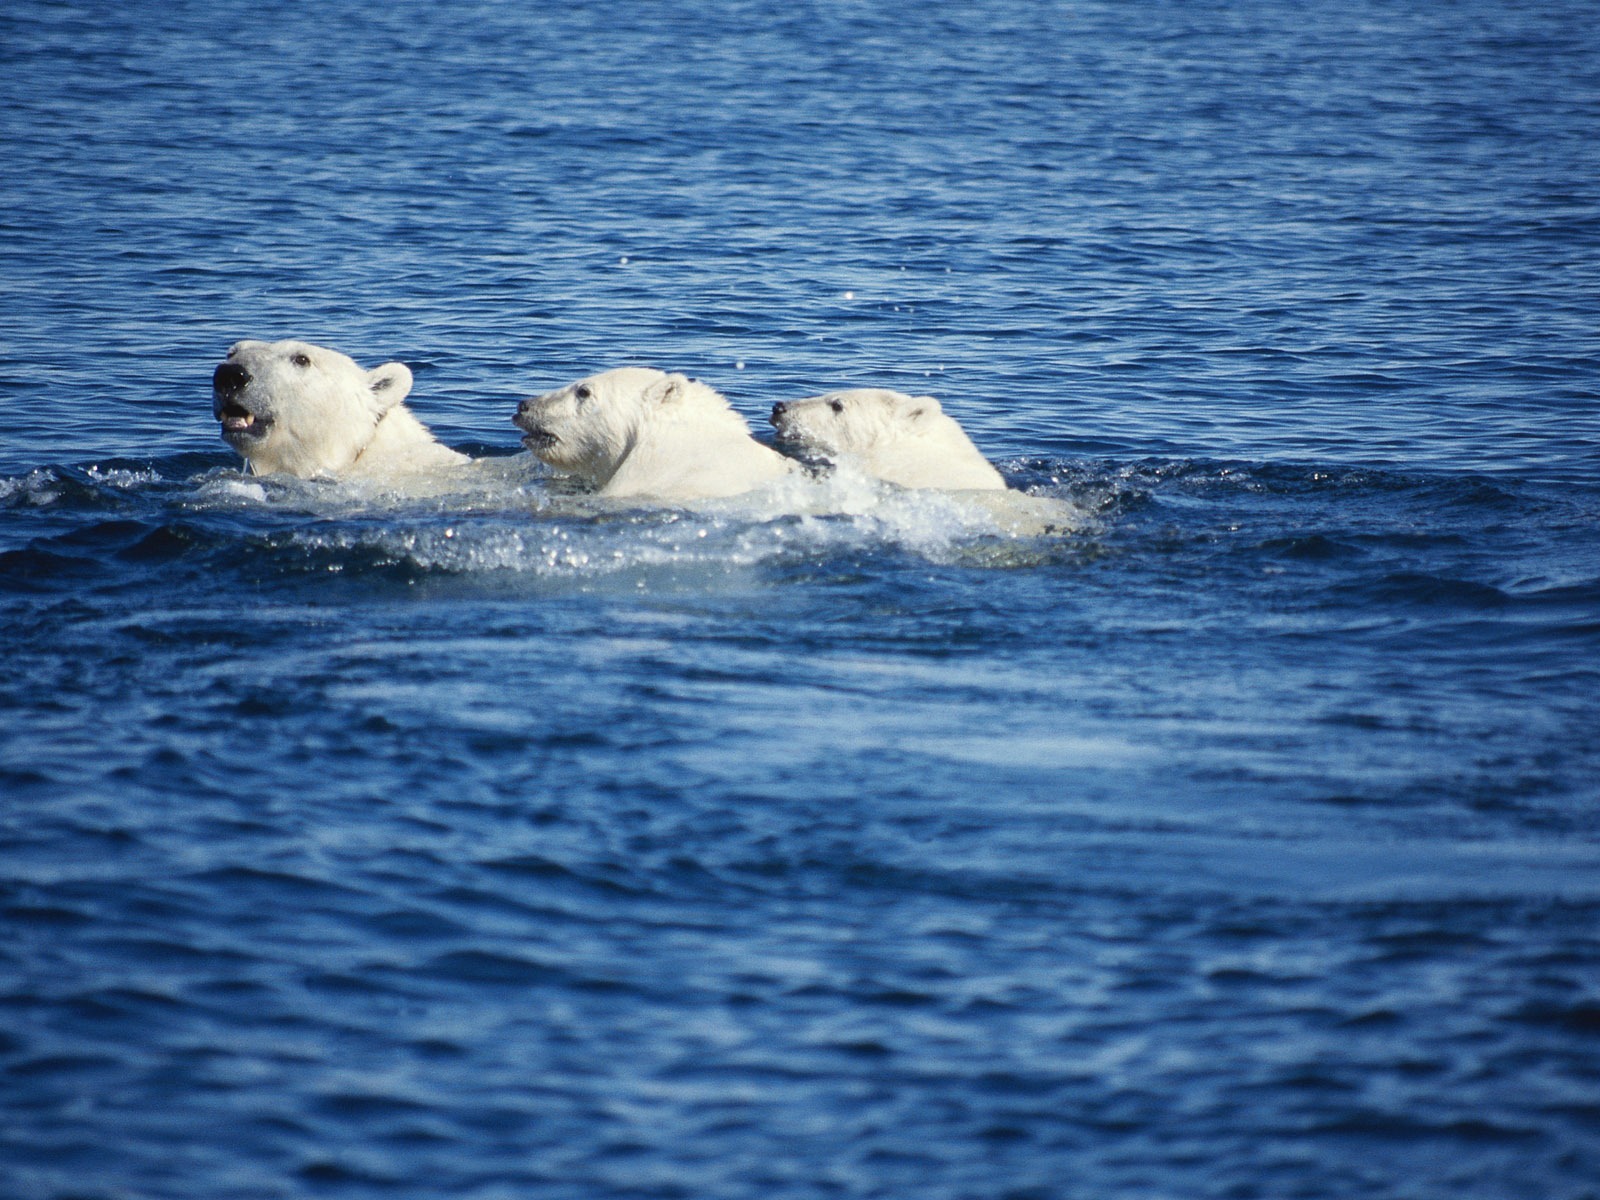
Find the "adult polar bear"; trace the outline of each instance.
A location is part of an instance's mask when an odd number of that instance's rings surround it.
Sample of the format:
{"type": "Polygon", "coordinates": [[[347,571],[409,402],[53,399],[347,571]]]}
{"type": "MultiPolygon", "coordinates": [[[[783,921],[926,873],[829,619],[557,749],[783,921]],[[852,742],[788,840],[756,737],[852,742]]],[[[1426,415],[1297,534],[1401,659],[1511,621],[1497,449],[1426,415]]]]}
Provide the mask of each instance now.
{"type": "Polygon", "coordinates": [[[717,498],[739,494],[798,471],[798,465],[755,440],[743,418],[713,388],[684,376],[647,368],[623,367],[590,376],[521,403],[513,420],[524,432],[523,444],[544,462],[609,497],[647,497],[671,501],[717,498]]]}
{"type": "Polygon", "coordinates": [[[467,457],[440,444],[402,403],[412,387],[412,373],[403,363],[390,362],[367,371],[339,351],[296,340],[269,342],[247,340],[236,343],[213,374],[213,410],[224,440],[243,456],[254,474],[283,473],[303,478],[322,477],[382,479],[422,474],[469,461],[467,457]]]}
{"type": "Polygon", "coordinates": [[[957,422],[944,413],[937,399],[926,396],[912,396],[886,389],[864,388],[838,391],[811,398],[777,403],[769,417],[783,443],[792,444],[800,453],[852,460],[870,475],[907,488],[1002,490],[1007,486],[1002,476],[984,457],[957,422]]]}

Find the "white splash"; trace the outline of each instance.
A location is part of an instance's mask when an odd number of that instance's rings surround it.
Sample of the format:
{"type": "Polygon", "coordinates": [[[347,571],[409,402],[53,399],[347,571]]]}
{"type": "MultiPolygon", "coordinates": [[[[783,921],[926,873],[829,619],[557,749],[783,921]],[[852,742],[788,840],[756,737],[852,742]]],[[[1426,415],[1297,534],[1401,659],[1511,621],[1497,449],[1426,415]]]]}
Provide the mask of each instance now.
{"type": "Polygon", "coordinates": [[[113,468],[104,470],[97,465],[91,465],[84,470],[87,477],[92,482],[123,490],[127,490],[146,485],[162,483],[162,477],[155,470],[132,470],[113,468]]]}
{"type": "Polygon", "coordinates": [[[55,503],[66,492],[61,477],[48,468],[36,468],[24,476],[0,479],[0,500],[8,500],[18,496],[21,502],[34,507],[44,507],[55,503]]]}
{"type": "Polygon", "coordinates": [[[303,480],[216,470],[198,478],[185,503],[195,509],[233,511],[255,509],[318,520],[286,534],[289,545],[337,557],[363,554],[428,572],[463,575],[517,574],[550,579],[596,579],[665,570],[708,580],[764,564],[799,563],[851,552],[891,549],[938,561],[1014,567],[1037,561],[1039,545],[1077,532],[1086,526],[1085,513],[1064,501],[1013,491],[950,492],[898,488],[846,467],[821,476],[797,473],[738,496],[670,506],[563,491],[563,483],[535,472],[519,457],[481,461],[435,495],[397,494],[360,481],[303,480]]]}

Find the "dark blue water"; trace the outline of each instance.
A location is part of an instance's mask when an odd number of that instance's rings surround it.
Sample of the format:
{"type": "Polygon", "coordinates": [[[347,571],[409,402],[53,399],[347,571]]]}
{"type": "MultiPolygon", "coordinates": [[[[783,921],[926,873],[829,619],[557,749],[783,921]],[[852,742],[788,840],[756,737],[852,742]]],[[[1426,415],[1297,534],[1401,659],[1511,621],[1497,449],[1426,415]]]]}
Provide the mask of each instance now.
{"type": "Polygon", "coordinates": [[[1353,2],[601,5],[13,3],[0,18],[0,1194],[20,1200],[345,1197],[981,1200],[1600,1196],[1600,38],[1589,5],[1353,2]],[[772,401],[862,383],[936,393],[1019,488],[1078,506],[1084,528],[1065,538],[1010,537],[933,496],[882,496],[827,517],[747,507],[598,513],[564,502],[518,451],[511,415],[520,397],[623,362],[688,371],[720,387],[756,426],[772,401]],[[455,492],[423,498],[242,475],[210,418],[209,373],[232,340],[297,336],[416,371],[412,407],[451,445],[491,459],[455,492]]]}

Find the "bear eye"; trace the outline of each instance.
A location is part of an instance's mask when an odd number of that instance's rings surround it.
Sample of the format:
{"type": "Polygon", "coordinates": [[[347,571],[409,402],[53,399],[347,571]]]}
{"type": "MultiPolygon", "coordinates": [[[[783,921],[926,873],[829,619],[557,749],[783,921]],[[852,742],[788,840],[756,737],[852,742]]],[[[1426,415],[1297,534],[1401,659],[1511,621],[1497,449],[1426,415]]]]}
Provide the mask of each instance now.
{"type": "Polygon", "coordinates": [[[844,410],[844,405],[843,400],[835,399],[830,402],[829,407],[835,414],[842,414],[844,410]]]}
{"type": "Polygon", "coordinates": [[[297,352],[291,358],[291,362],[298,367],[307,368],[311,365],[311,361],[308,355],[302,352],[297,352]]]}
{"type": "Polygon", "coordinates": [[[575,398],[581,401],[590,399],[592,396],[592,390],[588,384],[580,384],[575,390],[575,398]]]}

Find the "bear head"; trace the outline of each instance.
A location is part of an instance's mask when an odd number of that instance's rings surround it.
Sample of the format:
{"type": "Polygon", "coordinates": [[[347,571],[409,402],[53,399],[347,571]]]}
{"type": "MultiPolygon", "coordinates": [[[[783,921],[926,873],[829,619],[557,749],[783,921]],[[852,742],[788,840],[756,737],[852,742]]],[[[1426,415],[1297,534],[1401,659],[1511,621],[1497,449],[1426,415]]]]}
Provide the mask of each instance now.
{"type": "Polygon", "coordinates": [[[775,404],[769,417],[781,441],[804,453],[824,456],[853,455],[868,457],[878,448],[932,431],[944,413],[937,399],[927,396],[915,397],[887,389],[863,388],[838,391],[815,397],[775,404]]]}
{"type": "Polygon", "coordinates": [[[592,487],[603,487],[642,444],[699,432],[721,435],[731,430],[747,437],[747,429],[720,394],[696,380],[650,368],[622,367],[593,375],[520,403],[513,422],[524,431],[523,445],[547,464],[576,476],[592,487]]]}
{"type": "Polygon", "coordinates": [[[406,397],[412,387],[412,373],[403,363],[391,362],[367,371],[343,353],[298,340],[267,342],[248,340],[236,343],[213,373],[213,411],[224,440],[245,458],[254,474],[285,473],[301,477],[336,475],[348,469],[371,441],[379,421],[406,397]]]}
{"type": "Polygon", "coordinates": [[[863,388],[837,391],[815,397],[775,404],[769,417],[781,443],[801,457],[831,461],[852,460],[870,474],[902,486],[959,489],[1004,489],[1004,480],[933,396],[913,396],[887,389],[863,388]]]}

